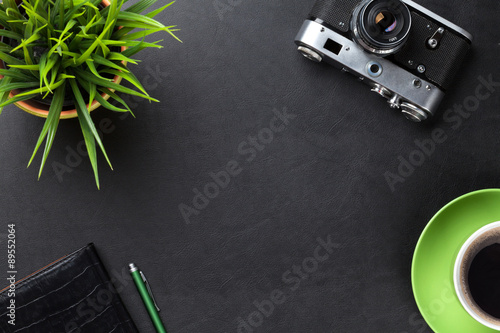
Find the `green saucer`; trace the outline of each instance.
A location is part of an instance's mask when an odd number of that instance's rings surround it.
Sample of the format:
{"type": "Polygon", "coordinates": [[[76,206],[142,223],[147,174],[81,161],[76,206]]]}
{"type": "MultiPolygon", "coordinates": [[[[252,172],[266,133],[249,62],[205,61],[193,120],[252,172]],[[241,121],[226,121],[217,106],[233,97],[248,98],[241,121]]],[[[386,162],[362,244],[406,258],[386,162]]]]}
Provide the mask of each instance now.
{"type": "Polygon", "coordinates": [[[471,317],[462,306],[455,292],[453,280],[453,272],[455,260],[462,245],[474,232],[485,225],[493,222],[500,221],[500,189],[488,189],[470,193],[455,199],[440,210],[430,221],[424,230],[417,244],[412,263],[412,284],[415,300],[423,317],[431,328],[437,333],[499,333],[494,330],[480,324],[471,317]]]}

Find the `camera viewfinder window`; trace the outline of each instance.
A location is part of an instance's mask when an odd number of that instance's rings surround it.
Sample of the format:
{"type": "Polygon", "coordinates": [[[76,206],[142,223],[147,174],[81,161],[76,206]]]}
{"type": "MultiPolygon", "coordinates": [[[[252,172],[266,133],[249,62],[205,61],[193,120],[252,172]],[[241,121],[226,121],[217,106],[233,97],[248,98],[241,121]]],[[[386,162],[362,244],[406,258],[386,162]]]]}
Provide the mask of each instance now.
{"type": "Polygon", "coordinates": [[[330,39],[328,39],[324,46],[325,49],[337,55],[339,54],[343,47],[342,45],[330,39]]]}

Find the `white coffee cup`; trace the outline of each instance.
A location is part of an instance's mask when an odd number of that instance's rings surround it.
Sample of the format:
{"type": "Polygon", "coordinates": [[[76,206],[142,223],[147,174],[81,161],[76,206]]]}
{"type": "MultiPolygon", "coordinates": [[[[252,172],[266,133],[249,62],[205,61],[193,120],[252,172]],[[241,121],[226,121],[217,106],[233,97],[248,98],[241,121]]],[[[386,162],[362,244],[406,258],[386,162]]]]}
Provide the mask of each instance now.
{"type": "Polygon", "coordinates": [[[500,221],[486,225],[478,230],[468,238],[461,248],[455,262],[453,278],[456,293],[464,309],[477,321],[483,325],[495,330],[500,331],[500,319],[492,316],[480,308],[474,300],[470,292],[468,281],[468,274],[472,261],[479,252],[486,247],[496,243],[500,243],[500,221]]]}

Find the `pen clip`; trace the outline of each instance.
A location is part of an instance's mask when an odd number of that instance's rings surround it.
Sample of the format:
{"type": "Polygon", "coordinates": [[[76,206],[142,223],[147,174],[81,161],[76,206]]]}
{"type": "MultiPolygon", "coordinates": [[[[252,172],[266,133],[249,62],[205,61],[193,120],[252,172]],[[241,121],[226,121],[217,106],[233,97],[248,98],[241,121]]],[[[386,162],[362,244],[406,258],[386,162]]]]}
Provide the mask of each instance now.
{"type": "Polygon", "coordinates": [[[140,274],[144,283],[145,283],[148,293],[153,301],[154,304],[158,312],[160,311],[160,309],[157,304],[152,291],[150,285],[145,276],[143,272],[141,271],[139,271],[140,274]]]}

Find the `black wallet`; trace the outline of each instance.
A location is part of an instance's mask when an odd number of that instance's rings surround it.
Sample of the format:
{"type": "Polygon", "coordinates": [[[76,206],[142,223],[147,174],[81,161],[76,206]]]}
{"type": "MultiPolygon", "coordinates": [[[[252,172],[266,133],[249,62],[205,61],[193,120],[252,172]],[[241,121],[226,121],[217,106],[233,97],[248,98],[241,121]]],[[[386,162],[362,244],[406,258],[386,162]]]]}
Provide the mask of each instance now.
{"type": "Polygon", "coordinates": [[[93,244],[88,245],[50,264],[16,283],[15,298],[9,296],[9,286],[0,292],[0,332],[33,333],[134,333],[138,332],[136,327],[111,281],[109,276],[98,255],[93,244]],[[15,326],[8,315],[11,299],[15,299],[15,326]]]}

